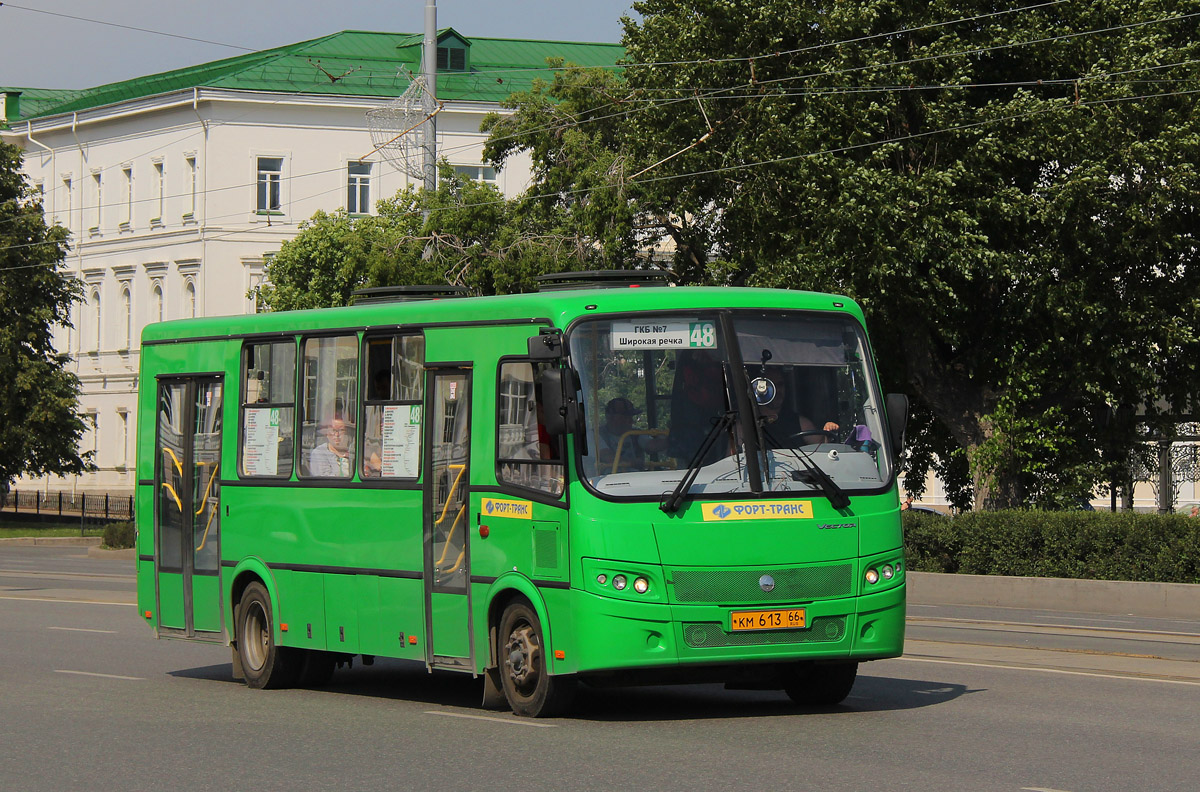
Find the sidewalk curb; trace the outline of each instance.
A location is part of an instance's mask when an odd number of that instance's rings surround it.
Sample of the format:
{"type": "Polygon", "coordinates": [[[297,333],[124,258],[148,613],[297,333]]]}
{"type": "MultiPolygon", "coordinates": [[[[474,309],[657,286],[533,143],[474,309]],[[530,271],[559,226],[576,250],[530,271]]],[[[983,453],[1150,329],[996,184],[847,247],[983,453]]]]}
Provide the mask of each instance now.
{"type": "Polygon", "coordinates": [[[94,536],[92,537],[28,537],[0,538],[0,545],[21,546],[74,546],[97,547],[102,543],[102,537],[94,536]]]}
{"type": "Polygon", "coordinates": [[[138,557],[135,548],[116,549],[104,548],[97,546],[93,546],[88,548],[87,556],[91,558],[114,560],[134,560],[138,557]]]}
{"type": "Polygon", "coordinates": [[[1200,585],[1144,582],[1082,580],[1071,579],[908,572],[908,603],[916,604],[1001,607],[1106,614],[1124,614],[1150,618],[1200,620],[1200,585]]]}

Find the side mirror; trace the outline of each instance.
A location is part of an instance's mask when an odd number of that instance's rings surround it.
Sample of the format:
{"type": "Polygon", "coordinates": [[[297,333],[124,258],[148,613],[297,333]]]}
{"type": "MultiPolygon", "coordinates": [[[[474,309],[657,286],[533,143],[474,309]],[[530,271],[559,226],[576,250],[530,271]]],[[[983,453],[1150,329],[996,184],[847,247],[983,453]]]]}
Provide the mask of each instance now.
{"type": "Polygon", "coordinates": [[[885,395],[888,424],[892,446],[898,458],[903,449],[909,408],[909,404],[907,396],[901,393],[893,393],[885,395]]]}
{"type": "Polygon", "coordinates": [[[540,380],[542,396],[544,405],[543,418],[546,430],[549,434],[559,436],[573,432],[578,423],[579,407],[575,396],[576,386],[574,373],[568,369],[546,369],[541,374],[540,380]]]}
{"type": "Polygon", "coordinates": [[[528,356],[535,361],[549,361],[560,360],[563,356],[563,336],[561,330],[550,328],[542,328],[537,336],[533,336],[528,339],[528,356]]]}

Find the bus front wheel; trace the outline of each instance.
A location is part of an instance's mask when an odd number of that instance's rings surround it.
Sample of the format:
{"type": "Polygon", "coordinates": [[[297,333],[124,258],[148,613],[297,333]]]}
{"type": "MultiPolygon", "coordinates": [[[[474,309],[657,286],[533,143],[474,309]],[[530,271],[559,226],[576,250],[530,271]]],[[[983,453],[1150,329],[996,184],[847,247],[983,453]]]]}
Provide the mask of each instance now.
{"type": "Polygon", "coordinates": [[[552,676],[547,672],[544,635],[538,618],[531,606],[517,601],[506,608],[500,621],[498,655],[503,691],[512,710],[516,715],[530,717],[547,717],[562,713],[570,706],[575,691],[575,678],[570,676],[552,676]]]}
{"type": "Polygon", "coordinates": [[[858,666],[857,662],[801,666],[796,670],[784,689],[788,696],[797,704],[804,706],[832,706],[841,703],[849,694],[856,680],[858,666]]]}
{"type": "Polygon", "coordinates": [[[258,689],[290,687],[294,682],[298,669],[293,650],[275,645],[271,605],[269,595],[261,583],[255,582],[247,586],[238,605],[236,631],[238,642],[237,649],[240,659],[245,682],[249,687],[258,689]]]}

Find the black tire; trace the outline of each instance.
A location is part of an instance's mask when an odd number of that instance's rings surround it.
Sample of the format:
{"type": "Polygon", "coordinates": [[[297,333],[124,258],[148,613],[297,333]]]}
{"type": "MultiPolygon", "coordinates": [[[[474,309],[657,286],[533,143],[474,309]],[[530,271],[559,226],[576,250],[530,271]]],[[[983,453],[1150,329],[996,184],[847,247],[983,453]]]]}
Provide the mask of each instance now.
{"type": "Polygon", "coordinates": [[[856,680],[858,665],[857,661],[832,664],[810,665],[798,668],[784,689],[788,696],[797,704],[803,706],[833,706],[842,702],[849,694],[856,680]]]}
{"type": "Polygon", "coordinates": [[[317,650],[303,650],[299,671],[297,685],[304,688],[323,687],[330,683],[336,667],[336,659],[333,653],[317,650]]]}
{"type": "Polygon", "coordinates": [[[300,671],[299,658],[295,650],[277,646],[274,640],[273,615],[269,595],[261,583],[253,582],[247,586],[237,609],[236,631],[238,652],[246,685],[256,689],[268,689],[289,687],[294,684],[300,671]]]}
{"type": "Polygon", "coordinates": [[[552,676],[548,674],[545,659],[545,644],[540,622],[533,608],[524,602],[514,602],[504,610],[500,623],[497,652],[503,693],[515,715],[529,717],[548,717],[561,714],[569,708],[573,700],[576,685],[574,676],[552,676]]]}

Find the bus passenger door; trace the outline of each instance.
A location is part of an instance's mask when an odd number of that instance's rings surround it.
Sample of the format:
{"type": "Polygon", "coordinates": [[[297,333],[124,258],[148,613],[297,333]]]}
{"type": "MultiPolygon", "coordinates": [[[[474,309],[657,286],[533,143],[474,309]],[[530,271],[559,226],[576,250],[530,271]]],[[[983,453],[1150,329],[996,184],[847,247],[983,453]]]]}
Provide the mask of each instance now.
{"type": "Polygon", "coordinates": [[[155,551],[157,626],[160,631],[179,633],[191,637],[219,637],[221,622],[219,574],[219,468],[221,445],[223,390],[220,377],[185,377],[165,379],[159,381],[157,411],[155,495],[155,551]]]}
{"type": "Polygon", "coordinates": [[[432,667],[472,669],[469,594],[469,521],[470,393],[470,371],[465,369],[430,368],[427,379],[425,484],[424,497],[424,569],[426,604],[426,661],[432,667]]]}

